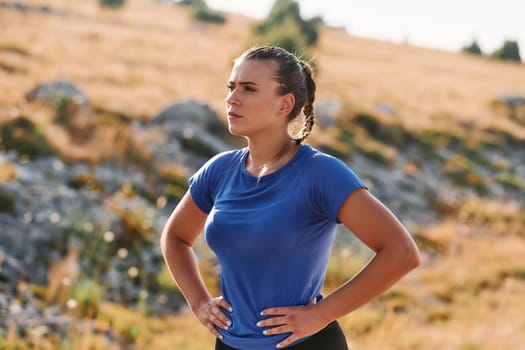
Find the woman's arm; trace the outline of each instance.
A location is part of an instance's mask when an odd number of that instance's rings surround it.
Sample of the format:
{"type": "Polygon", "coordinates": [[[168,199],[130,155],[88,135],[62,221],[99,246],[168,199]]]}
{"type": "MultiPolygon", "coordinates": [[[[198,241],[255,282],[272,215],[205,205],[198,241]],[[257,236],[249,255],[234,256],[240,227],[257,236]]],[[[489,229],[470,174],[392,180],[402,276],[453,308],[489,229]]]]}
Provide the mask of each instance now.
{"type": "Polygon", "coordinates": [[[365,189],[359,189],[349,196],[340,209],[338,219],[349,229],[367,246],[376,254],[363,269],[351,279],[318,304],[319,317],[329,322],[349,313],[370,301],[384,292],[410,271],[420,265],[420,258],[418,249],[414,241],[406,229],[390,210],[365,189]]]}
{"type": "Polygon", "coordinates": [[[374,256],[364,268],[352,278],[317,304],[311,303],[303,307],[281,307],[271,308],[263,311],[264,315],[273,317],[260,322],[261,327],[276,326],[266,331],[267,335],[286,333],[293,333],[277,346],[284,347],[303,337],[313,334],[321,329],[331,322],[351,312],[370,301],[388,289],[406,274],[420,264],[420,258],[418,250],[411,236],[397,218],[384,205],[365,189],[359,189],[350,194],[339,210],[338,219],[349,229],[366,245],[375,252],[374,256]]]}
{"type": "Polygon", "coordinates": [[[212,298],[205,285],[198,268],[197,260],[192,247],[203,228],[207,215],[198,208],[188,191],[181,200],[170,216],[163,230],[160,240],[161,250],[169,271],[172,277],[179,287],[192,311],[207,328],[217,337],[222,337],[214,326],[218,326],[227,329],[229,320],[219,308],[231,309],[230,305],[222,297],[212,298]]]}

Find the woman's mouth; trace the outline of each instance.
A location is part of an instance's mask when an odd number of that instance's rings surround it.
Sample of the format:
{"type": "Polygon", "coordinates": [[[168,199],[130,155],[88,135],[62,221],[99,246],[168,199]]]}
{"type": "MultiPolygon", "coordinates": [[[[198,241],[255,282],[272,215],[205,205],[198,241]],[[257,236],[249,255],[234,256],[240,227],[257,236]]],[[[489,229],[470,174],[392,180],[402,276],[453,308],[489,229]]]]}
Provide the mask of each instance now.
{"type": "Polygon", "coordinates": [[[234,112],[228,112],[228,119],[233,119],[242,118],[242,116],[234,112]]]}

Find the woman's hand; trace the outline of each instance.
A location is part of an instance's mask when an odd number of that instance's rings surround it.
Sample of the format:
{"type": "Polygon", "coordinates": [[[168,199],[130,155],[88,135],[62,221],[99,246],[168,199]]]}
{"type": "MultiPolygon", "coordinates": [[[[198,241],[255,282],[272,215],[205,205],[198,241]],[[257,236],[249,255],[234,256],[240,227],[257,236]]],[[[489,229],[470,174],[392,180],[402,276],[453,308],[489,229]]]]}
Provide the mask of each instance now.
{"type": "Polygon", "coordinates": [[[229,312],[233,311],[231,306],[221,295],[220,297],[212,298],[201,304],[199,308],[195,312],[196,315],[200,322],[209,329],[212,334],[221,339],[224,338],[215,327],[219,327],[223,329],[228,330],[231,325],[231,321],[229,319],[225,314],[222,309],[228,310],[229,312]]]}
{"type": "Polygon", "coordinates": [[[282,307],[277,307],[266,309],[261,312],[261,316],[274,316],[257,323],[258,327],[272,327],[263,331],[263,335],[273,335],[287,333],[292,334],[277,345],[277,348],[282,348],[291,344],[300,339],[314,334],[326,327],[329,323],[324,320],[319,316],[315,299],[313,301],[304,306],[282,307]]]}

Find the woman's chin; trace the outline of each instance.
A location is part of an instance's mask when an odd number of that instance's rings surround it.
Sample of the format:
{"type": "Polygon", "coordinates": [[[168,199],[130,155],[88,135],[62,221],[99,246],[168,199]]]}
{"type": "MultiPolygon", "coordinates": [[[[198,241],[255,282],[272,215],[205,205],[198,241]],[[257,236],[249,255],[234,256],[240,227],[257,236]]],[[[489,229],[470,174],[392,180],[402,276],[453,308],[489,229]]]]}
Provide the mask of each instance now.
{"type": "Polygon", "coordinates": [[[228,128],[229,132],[231,135],[238,136],[246,136],[238,128],[230,124],[229,123],[228,128]]]}

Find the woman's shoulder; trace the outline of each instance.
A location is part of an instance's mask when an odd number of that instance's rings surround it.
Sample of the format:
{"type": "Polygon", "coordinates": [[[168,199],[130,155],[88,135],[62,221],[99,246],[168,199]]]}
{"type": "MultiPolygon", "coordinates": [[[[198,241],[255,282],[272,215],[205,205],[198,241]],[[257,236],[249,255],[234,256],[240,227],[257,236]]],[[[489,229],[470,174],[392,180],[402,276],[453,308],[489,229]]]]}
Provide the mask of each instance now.
{"type": "Polygon", "coordinates": [[[221,152],[213,156],[211,159],[216,161],[219,160],[228,161],[226,160],[237,159],[243,156],[242,155],[246,153],[247,149],[248,148],[242,148],[238,149],[234,149],[221,152]]]}
{"type": "Polygon", "coordinates": [[[346,163],[345,163],[340,159],[330,154],[324,152],[312,146],[306,144],[303,146],[305,155],[304,160],[306,164],[315,168],[323,169],[342,166],[347,167],[346,163]]]}
{"type": "Polygon", "coordinates": [[[236,163],[242,160],[247,151],[246,147],[241,149],[229,150],[221,152],[215,155],[207,161],[204,167],[221,167],[228,166],[234,163],[236,163]]]}
{"type": "Polygon", "coordinates": [[[313,184],[322,191],[330,190],[345,192],[345,189],[368,188],[362,180],[346,162],[339,158],[330,154],[326,153],[311,146],[305,145],[305,152],[307,155],[303,164],[304,173],[307,173],[313,184]]]}

